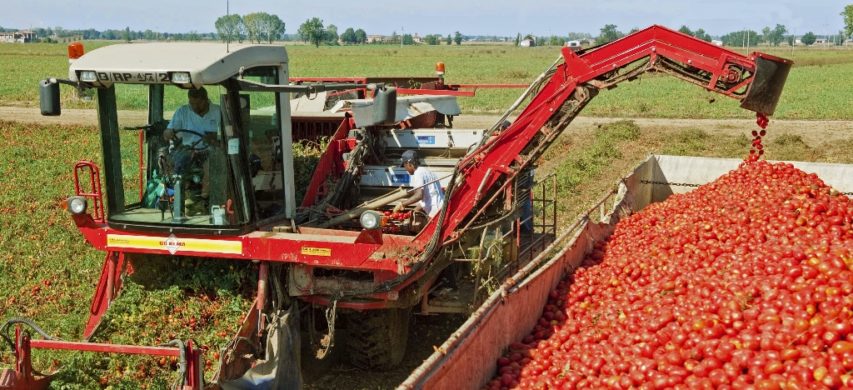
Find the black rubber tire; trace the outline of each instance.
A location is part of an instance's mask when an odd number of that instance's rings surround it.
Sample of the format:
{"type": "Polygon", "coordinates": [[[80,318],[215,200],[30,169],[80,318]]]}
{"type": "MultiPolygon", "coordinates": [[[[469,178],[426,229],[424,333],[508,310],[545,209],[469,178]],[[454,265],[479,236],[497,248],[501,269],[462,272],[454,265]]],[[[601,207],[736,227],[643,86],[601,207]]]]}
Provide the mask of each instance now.
{"type": "Polygon", "coordinates": [[[347,317],[347,333],[346,346],[352,365],[361,369],[388,370],[392,369],[401,363],[405,355],[411,319],[411,308],[401,309],[371,310],[360,312],[351,312],[347,317]]]}

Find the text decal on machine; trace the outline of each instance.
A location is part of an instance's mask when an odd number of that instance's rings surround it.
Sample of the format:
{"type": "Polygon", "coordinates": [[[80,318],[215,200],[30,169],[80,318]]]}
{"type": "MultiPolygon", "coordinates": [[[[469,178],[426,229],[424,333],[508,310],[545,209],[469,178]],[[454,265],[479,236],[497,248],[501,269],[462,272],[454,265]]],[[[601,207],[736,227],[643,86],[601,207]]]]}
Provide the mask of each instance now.
{"type": "Polygon", "coordinates": [[[302,255],[323,256],[327,257],[331,256],[331,248],[324,248],[312,247],[302,246],[300,252],[302,255]]]}
{"type": "Polygon", "coordinates": [[[168,237],[142,236],[115,234],[107,234],[107,249],[135,249],[164,250],[172,254],[179,252],[197,252],[212,253],[235,254],[242,254],[242,243],[238,241],[184,238],[178,238],[173,234],[168,237]]]}
{"type": "Polygon", "coordinates": [[[169,74],[164,72],[97,72],[97,77],[99,81],[108,81],[130,83],[169,83],[170,79],[169,74]]]}

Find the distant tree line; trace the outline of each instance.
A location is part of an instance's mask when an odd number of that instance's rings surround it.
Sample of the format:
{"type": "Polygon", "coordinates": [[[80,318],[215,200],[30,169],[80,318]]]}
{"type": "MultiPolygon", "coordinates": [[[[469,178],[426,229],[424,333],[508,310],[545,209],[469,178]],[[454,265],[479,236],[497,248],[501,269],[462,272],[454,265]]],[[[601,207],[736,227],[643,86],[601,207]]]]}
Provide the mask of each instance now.
{"type": "MultiPolygon", "coordinates": [[[[785,35],[789,32],[784,25],[778,24],[772,28],[768,26],[763,28],[760,32],[749,30],[744,30],[731,32],[720,37],[719,42],[726,46],[738,47],[764,45],[777,46],[784,42],[792,45],[796,42],[796,37],[792,35],[785,35]]],[[[617,29],[616,25],[608,24],[601,28],[599,37],[596,37],[594,43],[598,45],[614,41],[626,35],[617,29]]],[[[701,28],[695,30],[683,25],[678,31],[709,42],[713,41],[712,37],[701,28]]],[[[801,36],[799,42],[805,45],[811,45],[816,42],[817,36],[812,32],[807,32],[801,36]]],[[[831,42],[838,45],[843,44],[843,39],[837,39],[831,42]]],[[[839,32],[838,37],[842,37],[844,32],[839,32]]],[[[629,33],[639,30],[634,28],[629,33]]],[[[851,12],[853,12],[853,6],[850,6],[851,12]]]]}
{"type": "MultiPolygon", "coordinates": [[[[182,40],[189,41],[210,40],[262,42],[271,43],[278,40],[298,39],[316,46],[345,44],[350,45],[371,43],[364,29],[348,27],[340,36],[336,25],[330,24],[326,26],[321,18],[313,17],[302,23],[295,35],[285,35],[285,24],[278,16],[264,12],[256,12],[243,15],[227,15],[219,17],[214,24],[216,32],[201,33],[196,31],[181,33],[158,32],[150,30],[134,31],[129,28],[102,30],[89,29],[71,30],[60,27],[32,28],[36,40],[44,42],[78,40],[122,40],[126,41],[143,40],[157,41],[168,40],[182,40]]],[[[747,29],[728,33],[719,37],[719,42],[728,47],[765,45],[778,46],[784,41],[793,46],[798,40],[794,35],[788,33],[786,26],[777,23],[774,27],[765,27],[759,32],[747,29]]],[[[626,35],[613,24],[606,24],[595,38],[585,33],[569,33],[564,36],[555,35],[535,37],[529,34],[524,37],[539,45],[562,46],[568,41],[582,41],[598,45],[614,41],[626,35]]],[[[421,43],[429,45],[452,44],[460,45],[465,40],[501,41],[510,42],[513,37],[467,37],[457,31],[453,34],[429,34],[423,37],[421,43]]],[[[826,36],[829,42],[840,45],[853,36],[853,4],[847,4],[840,14],[844,19],[845,29],[832,37],[826,36]]],[[[417,43],[411,34],[398,35],[395,31],[390,37],[376,42],[409,45],[417,43]]],[[[683,24],[678,31],[706,41],[712,41],[712,37],[701,28],[695,30],[683,24]]],[[[813,45],[819,38],[810,31],[799,37],[799,44],[813,45]]],[[[514,39],[516,47],[522,42],[522,36],[519,32],[514,39]]],[[[0,27],[0,32],[17,31],[18,29],[0,27]]],[[[629,33],[639,30],[635,27],[629,33]]]]}
{"type": "Polygon", "coordinates": [[[254,12],[242,16],[234,14],[222,16],[217,19],[214,24],[215,28],[220,39],[225,42],[231,42],[233,41],[242,42],[246,40],[257,43],[271,43],[282,38],[285,31],[285,24],[278,16],[264,12],[254,12]]]}
{"type": "MultiPolygon", "coordinates": [[[[29,29],[34,33],[37,41],[44,42],[66,41],[73,40],[120,40],[127,41],[138,40],[161,41],[165,40],[188,41],[213,40],[218,36],[214,33],[201,33],[196,31],[192,31],[185,33],[173,33],[153,31],[149,29],[142,31],[135,31],[127,27],[123,29],[109,29],[100,31],[95,29],[67,29],[57,26],[58,27],[38,28],[29,29]]],[[[0,27],[0,31],[17,31],[20,29],[6,28],[0,27]]]]}

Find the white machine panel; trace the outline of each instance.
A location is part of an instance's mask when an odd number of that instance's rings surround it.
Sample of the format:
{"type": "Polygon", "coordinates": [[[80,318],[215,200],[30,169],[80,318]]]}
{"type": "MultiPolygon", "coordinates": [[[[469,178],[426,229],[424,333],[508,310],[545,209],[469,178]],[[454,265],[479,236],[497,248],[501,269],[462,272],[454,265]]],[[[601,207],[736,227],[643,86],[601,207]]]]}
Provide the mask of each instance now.
{"type": "Polygon", "coordinates": [[[479,143],[482,137],[484,130],[467,129],[406,129],[402,130],[395,130],[383,131],[381,135],[382,139],[389,148],[414,149],[455,149],[466,151],[472,145],[479,143]]]}
{"type": "MultiPolygon", "coordinates": [[[[392,166],[365,165],[360,184],[361,186],[382,187],[409,187],[411,178],[404,168],[392,166]]],[[[450,181],[454,167],[444,167],[430,166],[429,168],[439,179],[442,188],[446,188],[450,181]]]]}

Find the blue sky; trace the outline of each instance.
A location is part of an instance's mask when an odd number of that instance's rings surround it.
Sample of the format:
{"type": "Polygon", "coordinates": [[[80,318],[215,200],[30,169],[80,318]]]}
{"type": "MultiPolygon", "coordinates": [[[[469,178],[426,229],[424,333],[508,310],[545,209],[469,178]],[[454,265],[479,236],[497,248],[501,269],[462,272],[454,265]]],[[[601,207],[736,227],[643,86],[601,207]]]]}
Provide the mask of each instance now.
{"type": "MultiPolygon", "coordinates": [[[[683,24],[693,29],[702,28],[713,36],[747,28],[758,31],[766,26],[785,25],[789,32],[800,35],[810,31],[816,34],[834,34],[843,29],[842,9],[853,0],[774,0],[709,0],[697,1],[657,0],[653,1],[621,0],[580,1],[574,0],[495,0],[485,1],[443,0],[395,1],[339,0],[230,0],[230,12],[241,14],[262,11],[278,15],[286,24],[286,33],[295,33],[302,22],[311,17],[320,17],[326,25],[335,24],[341,32],[348,27],[362,28],[369,34],[411,33],[444,35],[458,31],[467,35],[488,35],[513,36],[517,33],[540,35],[564,35],[570,32],[584,32],[596,35],[605,24],[615,24],[623,32],[657,23],[677,30],[683,24]]],[[[8,28],[62,27],[68,29],[117,29],[150,30],[166,32],[214,32],[214,20],[226,13],[226,0],[157,0],[135,1],[109,0],[13,0],[5,5],[0,20],[0,26],[8,28]]]]}

